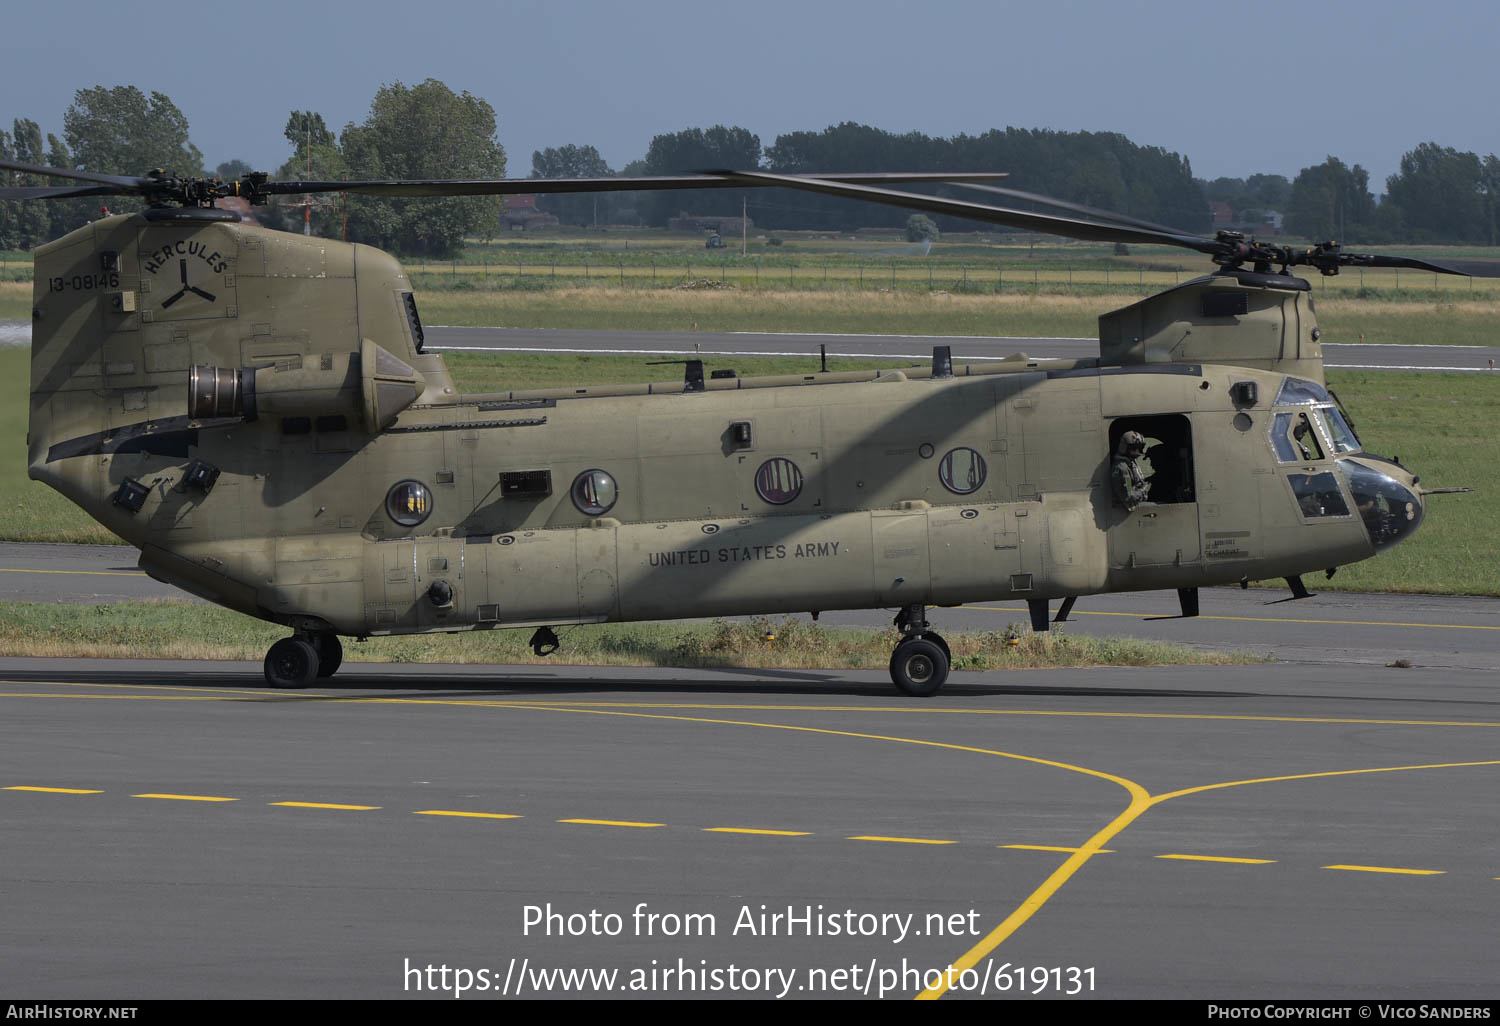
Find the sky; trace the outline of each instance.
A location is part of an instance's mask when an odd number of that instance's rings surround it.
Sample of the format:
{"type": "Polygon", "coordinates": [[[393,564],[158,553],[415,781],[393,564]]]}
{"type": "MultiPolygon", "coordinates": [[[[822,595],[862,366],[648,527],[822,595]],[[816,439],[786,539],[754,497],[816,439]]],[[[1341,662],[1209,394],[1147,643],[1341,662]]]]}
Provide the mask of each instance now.
{"type": "Polygon", "coordinates": [[[282,132],[291,109],[317,109],[334,128],[362,120],[382,84],[436,79],[492,103],[511,176],[529,175],[533,150],[568,144],[593,145],[614,169],[643,156],[653,135],[718,124],[747,127],[768,147],[778,135],[849,121],[942,137],[1006,127],[1110,131],[1187,156],[1198,178],[1296,172],[1331,155],[1369,170],[1372,192],[1381,193],[1404,152],[1427,140],[1482,155],[1499,151],[1500,5],[1491,0],[1306,0],[1296,3],[1063,0],[758,0],[746,4],[717,0],[421,0],[314,0],[146,7],[99,3],[39,4],[9,0],[0,11],[0,127],[27,116],[61,137],[63,113],[80,87],[127,85],[167,94],[185,114],[208,167],[235,158],[272,171],[292,154],[282,132]]]}

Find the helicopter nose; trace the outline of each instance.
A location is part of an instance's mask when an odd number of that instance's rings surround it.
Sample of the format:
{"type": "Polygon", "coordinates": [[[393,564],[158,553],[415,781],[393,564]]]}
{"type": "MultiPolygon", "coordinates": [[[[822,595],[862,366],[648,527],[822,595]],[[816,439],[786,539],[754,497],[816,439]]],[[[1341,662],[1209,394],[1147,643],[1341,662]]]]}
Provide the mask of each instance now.
{"type": "Polygon", "coordinates": [[[1363,520],[1373,545],[1378,549],[1388,548],[1398,543],[1416,531],[1424,517],[1425,507],[1416,487],[1416,478],[1407,470],[1394,462],[1377,457],[1356,458],[1347,456],[1337,462],[1347,480],[1357,508],[1363,520]]]}

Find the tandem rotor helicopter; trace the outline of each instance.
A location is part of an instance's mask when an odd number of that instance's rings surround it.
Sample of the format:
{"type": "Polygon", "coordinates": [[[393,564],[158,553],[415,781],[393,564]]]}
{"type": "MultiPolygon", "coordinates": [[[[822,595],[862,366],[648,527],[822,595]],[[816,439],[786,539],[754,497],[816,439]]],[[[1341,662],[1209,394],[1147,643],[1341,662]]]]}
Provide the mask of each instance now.
{"type": "Polygon", "coordinates": [[[265,656],[265,678],[276,687],[302,687],[339,669],[342,637],[530,627],[538,654],[556,650],[558,625],[856,608],[899,608],[890,677],[906,695],[933,695],[949,675],[949,650],[926,611],[976,600],[1024,598],[1035,630],[1046,630],[1053,598],[1063,620],[1079,595],[1175,587],[1184,617],[1197,615],[1199,587],[1280,577],[1303,596],[1302,574],[1365,559],[1411,535],[1425,514],[1418,478],[1394,460],[1364,452],[1349,419],[1326,388],[1310,286],[1289,268],[1404,267],[1496,278],[1500,265],[1346,253],[1333,242],[1298,251],[1223,232],[1211,238],[983,183],[1003,174],[791,175],[730,171],[641,179],[337,182],[273,182],[260,172],[234,181],[105,175],[2,161],[0,168],[87,184],[0,188],[3,200],[127,194],[147,199],[144,212],[104,217],[36,250],[28,470],[138,549],[144,572],[211,601],[291,629],[265,656]],[[681,382],[459,395],[439,354],[427,352],[412,285],[396,259],[371,247],[268,230],[213,205],[222,198],[341,192],[393,197],[774,186],[818,192],[1088,240],[1178,245],[1207,255],[1217,270],[1100,317],[1098,358],[955,365],[943,346],[927,368],[767,377],[705,376],[693,360],[681,382]],[[1048,214],[888,189],[889,184],[955,182],[1067,212],[1048,214]]]}

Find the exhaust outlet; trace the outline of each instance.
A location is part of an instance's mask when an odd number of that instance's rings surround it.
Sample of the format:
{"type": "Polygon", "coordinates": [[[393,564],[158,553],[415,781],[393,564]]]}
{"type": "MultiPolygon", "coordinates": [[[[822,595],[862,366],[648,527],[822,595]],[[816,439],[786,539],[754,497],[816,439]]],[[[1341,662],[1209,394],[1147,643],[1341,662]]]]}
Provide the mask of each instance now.
{"type": "Polygon", "coordinates": [[[241,417],[247,420],[254,420],[256,415],[254,371],[247,375],[244,371],[206,366],[195,366],[190,369],[188,388],[188,415],[194,419],[241,417]]]}

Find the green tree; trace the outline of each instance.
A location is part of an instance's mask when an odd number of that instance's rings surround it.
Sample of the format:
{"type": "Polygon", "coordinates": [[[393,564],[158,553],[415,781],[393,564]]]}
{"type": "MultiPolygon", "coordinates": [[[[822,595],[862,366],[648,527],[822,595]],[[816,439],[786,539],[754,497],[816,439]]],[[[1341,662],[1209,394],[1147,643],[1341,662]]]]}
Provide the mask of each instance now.
{"type": "MultiPolygon", "coordinates": [[[[611,209],[612,223],[632,225],[644,225],[645,210],[644,205],[651,194],[643,192],[621,192],[611,194],[611,209]]],[[[627,163],[618,173],[618,177],[641,177],[650,174],[645,161],[641,158],[627,163]]]]}
{"type": "MultiPolygon", "coordinates": [[[[611,177],[615,175],[593,145],[569,145],[532,152],[532,178],[596,178],[611,177]]],[[[539,198],[538,208],[558,217],[562,223],[582,225],[613,222],[614,193],[580,195],[550,194],[539,198]]]]}
{"type": "MultiPolygon", "coordinates": [[[[706,130],[695,128],[654,137],[645,156],[646,175],[688,174],[707,169],[726,168],[744,170],[756,169],[760,164],[761,148],[759,137],[743,128],[716,125],[706,130]]],[[[740,195],[728,190],[700,190],[680,193],[657,192],[649,194],[641,201],[641,209],[649,224],[664,226],[670,218],[680,212],[703,216],[736,215],[740,212],[740,195]]]]}
{"type": "Polygon", "coordinates": [[[196,177],[203,174],[202,153],[190,142],[188,120],[164,93],[152,92],[149,99],[133,85],[107,89],[101,86],[76,92],[74,102],[64,114],[64,133],[76,166],[96,172],[124,175],[142,175],[159,166],[169,173],[196,177]]]}
{"type": "MultiPolygon", "coordinates": [[[[21,246],[28,249],[32,248],[48,239],[50,228],[50,213],[47,203],[28,201],[19,205],[17,217],[21,246]]],[[[44,149],[42,133],[37,123],[28,119],[16,119],[13,123],[13,142],[16,159],[22,162],[41,165],[46,163],[46,153],[44,149]]],[[[47,185],[47,180],[40,176],[23,176],[25,185],[47,185]]]]}
{"type": "Polygon", "coordinates": [[[284,135],[293,146],[297,155],[305,158],[308,147],[334,147],[338,144],[335,133],[328,128],[321,113],[310,111],[291,111],[284,130],[284,135]]]}
{"type": "Polygon", "coordinates": [[[225,181],[230,181],[240,178],[254,170],[252,165],[242,159],[234,159],[220,163],[214,171],[215,177],[225,181]]]}
{"type": "MultiPolygon", "coordinates": [[[[936,139],[915,132],[897,135],[864,125],[844,123],[818,133],[802,132],[783,135],[765,152],[771,169],[785,174],[839,171],[1010,171],[1013,187],[1173,225],[1189,231],[1204,231],[1210,223],[1207,202],[1186,158],[1159,148],[1138,146],[1120,134],[1015,129],[991,130],[981,135],[936,139]]],[[[762,223],[769,225],[795,220],[805,227],[838,228],[862,225],[901,227],[907,215],[894,208],[878,212],[867,205],[821,197],[782,198],[752,199],[752,211],[766,210],[762,223]]],[[[978,223],[940,216],[934,220],[945,231],[976,229],[978,223]]],[[[955,186],[937,186],[938,193],[973,202],[975,193],[955,186]]]]}
{"type": "Polygon", "coordinates": [[[1249,175],[1245,181],[1246,188],[1250,195],[1252,204],[1267,209],[1282,211],[1290,198],[1291,184],[1285,176],[1261,173],[1249,175]]]}
{"type": "MultiPolygon", "coordinates": [[[[361,179],[502,178],[505,173],[505,154],[495,139],[495,112],[489,103],[466,92],[458,96],[440,81],[431,78],[412,88],[399,83],[381,87],[372,102],[369,117],[360,125],[349,124],[341,134],[341,149],[351,177],[361,179]]],[[[464,235],[492,233],[501,207],[500,197],[463,197],[420,199],[385,199],[351,195],[349,203],[349,238],[411,255],[447,258],[462,251],[464,235]]]]}
{"type": "MultiPolygon", "coordinates": [[[[327,127],[321,113],[309,111],[291,111],[283,133],[293,148],[293,154],[275,171],[276,180],[302,180],[328,181],[346,178],[346,165],[337,137],[327,127]]],[[[310,234],[337,239],[343,234],[345,198],[342,194],[320,194],[311,196],[285,196],[276,198],[262,217],[263,223],[289,231],[302,232],[310,226],[310,234]]]]}
{"type": "MultiPolygon", "coordinates": [[[[31,249],[49,238],[51,203],[19,200],[0,203],[0,249],[31,249]]],[[[13,132],[9,137],[0,130],[0,153],[21,162],[40,165],[46,163],[42,133],[37,123],[27,119],[14,119],[13,132]]],[[[54,184],[42,176],[4,172],[5,185],[38,186],[54,184]]]]}
{"type": "Polygon", "coordinates": [[[1368,173],[1359,164],[1349,167],[1330,155],[1323,164],[1302,169],[1292,184],[1286,213],[1285,228],[1290,234],[1314,241],[1367,242],[1372,238],[1372,230],[1376,223],[1374,198],[1368,188],[1368,173]]]}
{"type": "Polygon", "coordinates": [[[1497,245],[1497,228],[1500,228],[1500,159],[1493,153],[1484,158],[1481,185],[1484,197],[1485,213],[1486,244],[1492,246],[1497,245]]]}
{"type": "Polygon", "coordinates": [[[938,226],[926,215],[918,213],[910,215],[906,222],[905,232],[907,241],[914,243],[926,240],[936,241],[939,236],[938,226]]]}
{"type": "MultiPolygon", "coordinates": [[[[898,135],[853,122],[844,122],[817,132],[800,131],[780,135],[764,153],[771,171],[788,174],[848,171],[945,170],[951,143],[914,132],[898,135]]],[[[759,224],[849,230],[859,227],[902,227],[907,214],[895,207],[877,207],[865,202],[777,191],[759,191],[750,198],[750,209],[759,224]]],[[[960,198],[975,200],[975,194],[966,192],[960,198]]]]}
{"type": "MultiPolygon", "coordinates": [[[[79,168],[100,173],[133,176],[144,175],[157,168],[182,176],[200,176],[204,173],[202,153],[190,142],[188,120],[164,93],[152,92],[149,97],[133,86],[99,87],[78,90],[63,118],[64,136],[72,157],[65,163],[49,161],[54,166],[79,168]]],[[[98,216],[103,206],[116,213],[142,209],[144,201],[129,196],[58,201],[53,208],[53,218],[63,230],[70,230],[98,216]]]]}
{"type": "MultiPolygon", "coordinates": [[[[0,200],[0,250],[13,250],[19,248],[18,209],[21,201],[9,200],[0,200]]],[[[9,134],[0,129],[0,158],[11,159],[15,157],[9,134]]],[[[23,185],[23,176],[16,172],[4,171],[0,173],[0,183],[7,187],[23,185]]]]}
{"type": "MultiPolygon", "coordinates": [[[[111,197],[68,200],[48,200],[45,204],[49,218],[49,234],[51,238],[57,238],[97,217],[102,206],[111,202],[111,197]]],[[[43,162],[48,166],[60,168],[71,168],[75,166],[66,143],[50,132],[47,136],[47,159],[43,162]]],[[[55,179],[47,183],[53,185],[79,184],[67,180],[55,179]]]]}
{"type": "Polygon", "coordinates": [[[1422,143],[1401,157],[1399,172],[1387,179],[1386,201],[1399,210],[1410,242],[1486,243],[1489,238],[1483,163],[1476,154],[1430,143],[1422,143]]]}

